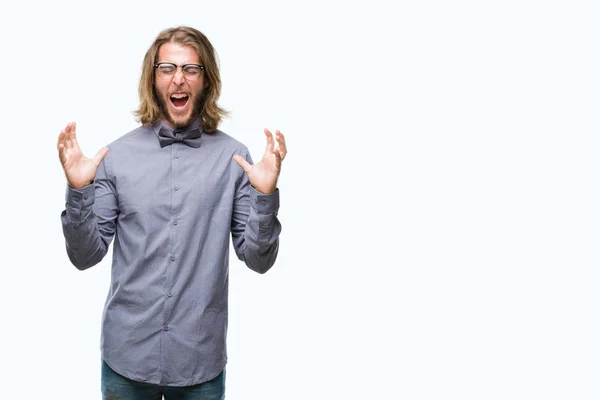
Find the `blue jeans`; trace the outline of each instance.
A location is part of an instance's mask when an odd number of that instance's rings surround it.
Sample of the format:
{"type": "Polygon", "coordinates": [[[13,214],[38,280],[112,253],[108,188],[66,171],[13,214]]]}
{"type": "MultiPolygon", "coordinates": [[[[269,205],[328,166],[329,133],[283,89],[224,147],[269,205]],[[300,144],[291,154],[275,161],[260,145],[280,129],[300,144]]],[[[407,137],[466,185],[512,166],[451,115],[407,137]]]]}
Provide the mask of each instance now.
{"type": "Polygon", "coordinates": [[[184,387],[163,386],[131,380],[117,373],[113,370],[102,360],[102,375],[101,384],[103,400],[162,400],[163,396],[165,400],[223,400],[225,397],[225,370],[212,380],[196,385],[184,387]]]}

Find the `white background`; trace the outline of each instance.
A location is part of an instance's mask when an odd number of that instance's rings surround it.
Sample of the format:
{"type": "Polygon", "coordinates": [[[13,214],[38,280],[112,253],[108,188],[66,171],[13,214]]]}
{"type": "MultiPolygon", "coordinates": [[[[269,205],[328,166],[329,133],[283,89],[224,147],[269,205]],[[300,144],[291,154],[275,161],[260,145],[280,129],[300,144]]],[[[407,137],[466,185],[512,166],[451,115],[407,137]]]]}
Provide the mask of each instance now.
{"type": "Polygon", "coordinates": [[[459,1],[367,2],[161,1],[111,2],[91,6],[65,2],[21,3],[0,10],[1,78],[2,269],[0,357],[3,399],[100,399],[100,321],[110,277],[110,252],[103,262],[86,272],[77,272],[66,256],[59,215],[64,207],[65,180],[55,149],[57,135],[68,121],[77,121],[81,148],[88,156],[137,126],[131,112],[137,107],[137,87],[143,55],[161,29],[191,24],[205,33],[219,52],[223,84],[220,104],[233,114],[220,128],[246,144],[257,161],[265,148],[262,127],[284,131],[290,149],[280,178],[282,235],[278,262],[266,276],[254,273],[233,257],[231,261],[227,381],[227,399],[600,399],[599,248],[600,237],[599,146],[600,72],[598,8],[594,1],[459,1]]]}

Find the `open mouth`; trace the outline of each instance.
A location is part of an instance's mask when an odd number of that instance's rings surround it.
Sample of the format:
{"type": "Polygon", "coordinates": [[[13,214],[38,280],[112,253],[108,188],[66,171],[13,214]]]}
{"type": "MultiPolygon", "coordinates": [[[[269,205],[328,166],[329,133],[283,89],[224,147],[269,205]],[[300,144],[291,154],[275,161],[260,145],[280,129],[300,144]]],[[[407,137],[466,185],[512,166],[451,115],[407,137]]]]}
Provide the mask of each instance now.
{"type": "Polygon", "coordinates": [[[170,94],[170,100],[172,104],[175,108],[181,108],[185,107],[190,97],[186,94],[180,93],[170,94]]]}

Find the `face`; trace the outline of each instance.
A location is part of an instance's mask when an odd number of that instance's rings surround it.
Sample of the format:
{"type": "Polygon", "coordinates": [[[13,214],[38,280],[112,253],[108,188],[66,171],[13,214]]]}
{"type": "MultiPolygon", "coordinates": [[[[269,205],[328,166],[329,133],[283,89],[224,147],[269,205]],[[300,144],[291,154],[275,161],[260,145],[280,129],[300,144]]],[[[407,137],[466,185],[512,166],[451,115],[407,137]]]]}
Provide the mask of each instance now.
{"type": "MultiPolygon", "coordinates": [[[[161,111],[161,116],[172,128],[179,129],[186,127],[199,117],[202,92],[209,84],[205,81],[204,70],[196,81],[190,81],[186,80],[181,69],[179,67],[173,77],[169,79],[161,79],[155,70],[155,84],[158,103],[161,111]]],[[[192,64],[201,64],[198,55],[195,50],[191,47],[169,42],[162,45],[159,49],[157,62],[169,62],[177,65],[192,64]]]]}

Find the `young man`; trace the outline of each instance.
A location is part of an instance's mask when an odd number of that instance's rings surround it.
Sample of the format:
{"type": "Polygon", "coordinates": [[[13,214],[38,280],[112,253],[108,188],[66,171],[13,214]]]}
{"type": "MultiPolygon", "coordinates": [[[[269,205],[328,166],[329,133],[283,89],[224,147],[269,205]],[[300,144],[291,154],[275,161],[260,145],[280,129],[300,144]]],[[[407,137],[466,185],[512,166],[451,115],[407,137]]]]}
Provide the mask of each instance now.
{"type": "Polygon", "coordinates": [[[103,313],[102,336],[102,390],[104,398],[135,399],[224,399],[228,297],[229,234],[238,258],[254,271],[264,274],[276,260],[281,227],[277,218],[279,195],[276,185],[286,148],[284,136],[278,130],[274,136],[265,128],[267,147],[261,161],[254,165],[246,147],[217,128],[225,113],[216,103],[220,94],[221,80],[213,46],[201,32],[189,27],[177,27],[161,32],[145,55],[139,89],[140,107],[137,114],[142,125],[102,149],[92,159],[83,156],[77,142],[75,123],[69,123],[59,136],[57,148],[67,180],[66,208],[61,215],[68,256],[77,269],[84,270],[102,261],[114,236],[111,284],[103,313]]]}

